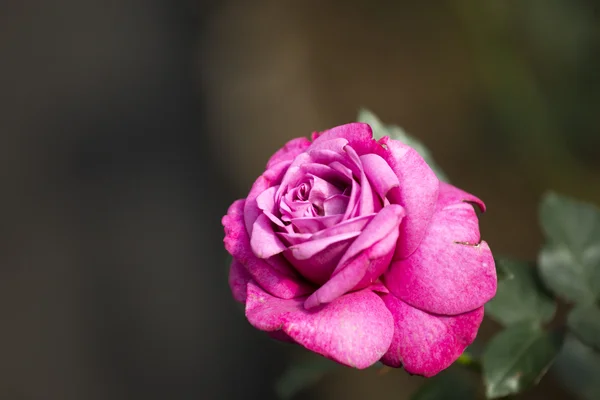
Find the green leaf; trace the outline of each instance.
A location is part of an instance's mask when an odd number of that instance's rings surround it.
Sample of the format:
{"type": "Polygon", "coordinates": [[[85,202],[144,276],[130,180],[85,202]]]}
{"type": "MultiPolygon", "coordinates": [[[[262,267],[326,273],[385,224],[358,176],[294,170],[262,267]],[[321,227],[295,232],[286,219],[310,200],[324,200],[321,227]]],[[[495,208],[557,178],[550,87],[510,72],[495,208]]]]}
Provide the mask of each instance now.
{"type": "Polygon", "coordinates": [[[565,339],[564,345],[555,362],[552,368],[552,375],[568,390],[583,400],[596,400],[600,399],[600,354],[595,352],[572,335],[568,335],[565,339]]]}
{"type": "Polygon", "coordinates": [[[487,397],[491,399],[518,393],[537,384],[546,372],[559,352],[562,341],[562,335],[557,332],[545,332],[537,324],[529,322],[522,322],[509,327],[492,338],[482,356],[483,374],[487,397]]]}
{"type": "Polygon", "coordinates": [[[420,141],[409,135],[400,127],[393,125],[386,125],[372,112],[362,107],[359,111],[357,121],[369,124],[373,130],[374,138],[378,140],[384,136],[388,136],[394,140],[398,140],[411,147],[419,153],[441,181],[449,182],[448,178],[434,160],[430,152],[420,141]]]}
{"type": "Polygon", "coordinates": [[[470,379],[468,375],[456,368],[451,367],[435,376],[426,380],[424,384],[419,387],[415,393],[411,396],[411,400],[467,400],[476,398],[477,386],[477,382],[470,379]]]}
{"type": "Polygon", "coordinates": [[[540,275],[550,289],[566,300],[578,303],[593,303],[600,295],[600,211],[592,205],[574,200],[554,193],[549,193],[543,198],[540,208],[540,221],[548,242],[538,256],[540,275]]]}
{"type": "Polygon", "coordinates": [[[339,364],[320,356],[311,356],[304,360],[297,361],[290,365],[276,383],[275,390],[280,399],[285,400],[291,399],[302,390],[311,386],[317,383],[326,375],[341,366],[339,364]]]}
{"type": "Polygon", "coordinates": [[[567,325],[574,335],[584,343],[599,351],[600,351],[600,308],[594,304],[586,304],[584,305],[577,305],[570,313],[567,320],[567,325]]]}
{"type": "Polygon", "coordinates": [[[503,259],[496,259],[497,269],[505,271],[506,278],[499,280],[496,296],[485,305],[485,311],[494,319],[506,326],[522,321],[534,321],[547,322],[552,319],[556,311],[556,303],[543,286],[534,267],[525,262],[503,259]]]}

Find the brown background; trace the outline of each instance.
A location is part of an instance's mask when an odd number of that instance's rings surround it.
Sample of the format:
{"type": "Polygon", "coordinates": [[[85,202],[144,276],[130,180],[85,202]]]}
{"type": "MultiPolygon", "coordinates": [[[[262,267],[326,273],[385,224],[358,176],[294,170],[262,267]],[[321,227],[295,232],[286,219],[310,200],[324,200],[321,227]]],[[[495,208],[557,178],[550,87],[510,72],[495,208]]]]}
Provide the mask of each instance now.
{"type": "MultiPolygon", "coordinates": [[[[548,188],[600,204],[599,170],[600,40],[597,3],[583,0],[481,1],[451,0],[437,2],[383,1],[245,1],[201,2],[64,0],[56,2],[5,2],[0,8],[0,176],[2,180],[0,245],[0,398],[14,399],[230,399],[271,398],[273,378],[285,367],[287,357],[303,357],[303,352],[276,344],[249,327],[228,293],[220,217],[235,198],[243,197],[271,153],[288,139],[354,120],[359,107],[367,106],[387,122],[399,124],[424,142],[455,184],[485,199],[489,212],[482,217],[482,233],[496,254],[508,254],[534,260],[542,241],[536,219],[537,201],[548,188]]],[[[384,375],[342,369],[305,394],[305,398],[403,399],[422,382],[397,370],[384,375]]],[[[568,397],[549,376],[525,398],[568,397]]],[[[481,337],[488,338],[498,326],[486,320],[481,337]]]]}

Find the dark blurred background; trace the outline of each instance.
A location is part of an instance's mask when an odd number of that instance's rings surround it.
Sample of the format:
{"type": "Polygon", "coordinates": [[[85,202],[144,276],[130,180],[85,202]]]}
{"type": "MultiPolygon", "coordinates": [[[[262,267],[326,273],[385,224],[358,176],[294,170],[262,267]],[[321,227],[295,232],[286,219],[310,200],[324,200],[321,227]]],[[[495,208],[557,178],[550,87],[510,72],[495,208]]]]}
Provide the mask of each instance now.
{"type": "MultiPolygon", "coordinates": [[[[0,217],[0,398],[12,400],[65,399],[273,399],[272,382],[291,358],[304,356],[298,349],[276,343],[250,328],[229,293],[220,219],[233,199],[243,197],[271,154],[288,139],[355,120],[358,107],[367,106],[388,123],[397,123],[424,142],[455,184],[485,199],[490,211],[482,217],[482,233],[495,252],[534,260],[542,240],[536,218],[537,199],[548,188],[600,204],[600,7],[595,0],[449,0],[430,2],[364,0],[295,2],[290,0],[170,1],[4,1],[0,7],[0,217]]],[[[304,398],[403,399],[423,381],[396,370],[385,375],[343,369],[303,394],[304,398]]],[[[570,398],[550,376],[523,398],[570,398]]],[[[480,333],[483,341],[499,327],[487,320],[480,333]]]]}

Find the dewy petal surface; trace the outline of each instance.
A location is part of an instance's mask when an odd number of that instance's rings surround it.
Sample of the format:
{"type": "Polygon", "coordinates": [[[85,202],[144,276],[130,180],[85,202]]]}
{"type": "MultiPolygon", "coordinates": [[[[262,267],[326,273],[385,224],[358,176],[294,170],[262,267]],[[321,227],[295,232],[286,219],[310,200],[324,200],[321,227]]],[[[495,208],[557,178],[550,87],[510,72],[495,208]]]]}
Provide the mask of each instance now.
{"type": "Polygon", "coordinates": [[[394,261],[384,278],[386,285],[392,293],[405,302],[422,310],[437,314],[454,315],[470,311],[482,306],[495,295],[497,284],[495,266],[492,254],[486,242],[480,240],[477,215],[470,204],[462,202],[445,208],[434,215],[424,239],[414,253],[406,259],[394,261]]]}
{"type": "Polygon", "coordinates": [[[379,360],[387,352],[392,339],[394,322],[391,314],[378,295],[367,289],[347,294],[324,306],[317,309],[307,310],[303,308],[303,299],[293,299],[285,300],[271,296],[250,281],[248,285],[248,296],[246,304],[246,315],[252,326],[265,331],[276,331],[281,330],[297,343],[312,351],[343,364],[360,369],[367,368],[379,360]]]}
{"type": "Polygon", "coordinates": [[[311,285],[303,281],[281,256],[276,256],[266,260],[258,258],[252,251],[248,234],[245,227],[243,211],[244,207],[244,200],[237,200],[230,207],[227,214],[222,220],[225,230],[225,237],[224,242],[226,250],[247,269],[253,280],[270,293],[276,296],[289,299],[310,293],[314,290],[311,285]]]}
{"type": "Polygon", "coordinates": [[[442,316],[430,314],[410,306],[390,294],[382,294],[382,299],[394,317],[394,335],[389,349],[381,360],[384,364],[394,367],[402,366],[408,373],[430,377],[450,366],[474,340],[484,315],[484,308],[480,307],[468,313],[454,316],[442,316]]]}
{"type": "Polygon", "coordinates": [[[378,142],[387,149],[383,156],[398,178],[399,188],[390,192],[390,201],[404,207],[406,211],[406,217],[402,220],[401,235],[394,259],[405,258],[414,252],[423,238],[435,209],[439,187],[439,181],[431,169],[420,155],[413,149],[398,141],[384,137],[378,142]]]}

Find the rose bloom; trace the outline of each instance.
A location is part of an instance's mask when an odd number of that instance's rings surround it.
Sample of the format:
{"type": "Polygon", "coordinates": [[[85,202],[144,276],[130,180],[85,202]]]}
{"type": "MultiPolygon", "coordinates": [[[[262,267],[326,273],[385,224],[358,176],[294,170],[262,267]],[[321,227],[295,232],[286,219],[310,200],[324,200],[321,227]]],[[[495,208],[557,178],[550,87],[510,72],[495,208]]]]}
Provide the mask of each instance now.
{"type": "Polygon", "coordinates": [[[495,295],[497,281],[493,256],[486,242],[481,241],[474,204],[484,211],[485,205],[477,198],[439,179],[415,149],[388,137],[375,141],[369,124],[351,123],[312,135],[312,141],[305,138],[293,139],[271,157],[264,172],[255,182],[246,198],[233,203],[222,221],[225,228],[225,248],[234,257],[230,267],[229,282],[234,298],[245,305],[246,316],[250,324],[277,339],[296,343],[339,363],[361,369],[380,361],[390,367],[402,367],[412,374],[432,376],[451,365],[475,338],[484,314],[484,304],[495,295]]]}

